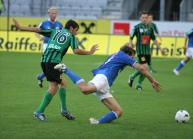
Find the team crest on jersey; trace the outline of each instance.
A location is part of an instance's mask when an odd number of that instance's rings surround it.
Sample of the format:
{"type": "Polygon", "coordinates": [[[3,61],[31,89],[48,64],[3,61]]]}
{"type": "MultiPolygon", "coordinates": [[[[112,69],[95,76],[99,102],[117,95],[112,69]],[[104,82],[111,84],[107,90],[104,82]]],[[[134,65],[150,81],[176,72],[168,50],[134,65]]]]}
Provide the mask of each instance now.
{"type": "Polygon", "coordinates": [[[59,27],[56,27],[56,29],[59,29],[59,27]]]}
{"type": "Polygon", "coordinates": [[[145,61],[145,57],[141,57],[141,61],[145,61]]]}
{"type": "Polygon", "coordinates": [[[143,33],[143,29],[140,29],[140,33],[143,33]]]}

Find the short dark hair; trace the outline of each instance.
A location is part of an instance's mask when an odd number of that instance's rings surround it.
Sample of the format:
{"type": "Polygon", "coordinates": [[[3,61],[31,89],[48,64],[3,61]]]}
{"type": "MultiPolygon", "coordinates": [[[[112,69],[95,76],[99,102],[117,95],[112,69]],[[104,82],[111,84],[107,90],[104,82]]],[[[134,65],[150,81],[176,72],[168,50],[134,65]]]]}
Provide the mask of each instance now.
{"type": "Polygon", "coordinates": [[[79,30],[79,26],[77,22],[71,19],[67,21],[65,25],[65,29],[70,29],[70,26],[74,27],[72,28],[77,28],[77,26],[79,30]]]}
{"type": "Polygon", "coordinates": [[[149,15],[147,11],[143,11],[140,13],[140,17],[142,14],[146,14],[149,15]]]}
{"type": "Polygon", "coordinates": [[[130,44],[126,44],[124,45],[119,49],[122,51],[129,55],[129,56],[134,55],[135,55],[136,51],[130,46],[128,45],[130,44]]]}
{"type": "Polygon", "coordinates": [[[148,16],[151,16],[153,19],[153,14],[149,14],[148,16]]]}

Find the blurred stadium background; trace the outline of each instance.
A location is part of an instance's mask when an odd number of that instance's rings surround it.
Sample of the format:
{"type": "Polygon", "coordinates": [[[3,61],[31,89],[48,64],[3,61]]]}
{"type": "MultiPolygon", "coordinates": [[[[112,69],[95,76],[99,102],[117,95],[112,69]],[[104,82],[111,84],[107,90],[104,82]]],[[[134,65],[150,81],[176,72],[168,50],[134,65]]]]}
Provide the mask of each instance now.
{"type": "Polygon", "coordinates": [[[5,6],[7,10],[2,12],[2,16],[10,16],[33,17],[43,17],[47,16],[47,9],[53,6],[57,7],[59,11],[58,17],[65,18],[88,19],[109,19],[134,20],[138,20],[139,12],[144,10],[148,11],[154,15],[154,20],[167,21],[193,21],[193,0],[4,0],[5,6]]]}
{"type": "MultiPolygon", "coordinates": [[[[134,26],[140,22],[139,17],[139,13],[145,10],[154,15],[154,21],[157,25],[159,31],[163,41],[160,42],[163,47],[168,53],[168,57],[174,58],[176,57],[180,58],[184,57],[184,53],[182,46],[184,43],[184,34],[192,28],[193,16],[193,0],[4,0],[4,5],[7,10],[2,10],[0,18],[0,33],[1,31],[0,42],[1,46],[0,51],[6,51],[41,52],[41,42],[37,39],[33,33],[29,33],[19,32],[12,23],[12,18],[16,18],[23,26],[32,26],[36,27],[44,20],[48,19],[48,9],[53,6],[58,8],[58,12],[57,19],[64,25],[68,19],[73,19],[77,21],[80,26],[78,38],[80,47],[87,50],[93,44],[99,43],[99,45],[104,47],[97,54],[105,55],[115,51],[124,43],[128,42],[130,32],[134,26]],[[20,42],[20,47],[16,45],[20,42]]],[[[153,53],[153,57],[161,57],[163,56],[155,51],[153,53]]],[[[152,43],[152,48],[154,48],[152,43]]]]}

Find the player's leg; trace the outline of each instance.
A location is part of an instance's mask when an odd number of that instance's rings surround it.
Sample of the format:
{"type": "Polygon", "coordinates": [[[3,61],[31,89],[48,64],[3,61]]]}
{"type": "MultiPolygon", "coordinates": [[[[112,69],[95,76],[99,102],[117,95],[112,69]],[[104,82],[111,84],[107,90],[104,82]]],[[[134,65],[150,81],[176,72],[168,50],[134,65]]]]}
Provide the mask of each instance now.
{"type": "Polygon", "coordinates": [[[96,86],[90,83],[86,84],[88,83],[85,83],[84,79],[75,73],[71,71],[69,71],[71,70],[67,68],[66,65],[62,64],[57,64],[54,68],[65,73],[67,76],[68,74],[68,76],[74,84],[76,84],[80,91],[84,94],[90,94],[96,91],[98,89],[95,87],[96,86]]]}
{"type": "MultiPolygon", "coordinates": [[[[44,72],[42,72],[42,73],[37,75],[36,78],[38,80],[38,84],[42,89],[43,85],[43,79],[45,76],[44,72]]],[[[43,51],[42,56],[45,51],[47,46],[47,43],[46,43],[44,44],[43,45],[43,51]]]]}
{"type": "Polygon", "coordinates": [[[56,82],[49,82],[49,90],[45,93],[41,103],[37,110],[34,112],[34,116],[39,119],[43,121],[47,121],[44,114],[43,113],[45,110],[47,106],[48,106],[56,92],[57,92],[58,83],[56,82]]]}
{"type": "Polygon", "coordinates": [[[57,92],[58,88],[58,84],[60,83],[62,79],[60,77],[62,76],[60,72],[54,69],[55,64],[51,63],[41,63],[42,71],[43,69],[44,73],[48,73],[46,75],[46,77],[49,82],[49,88],[45,94],[40,105],[36,111],[34,112],[34,116],[39,119],[43,121],[46,121],[46,119],[44,115],[43,114],[44,111],[51,101],[53,97],[57,92]]]}
{"type": "Polygon", "coordinates": [[[37,75],[36,79],[38,80],[38,84],[42,89],[43,85],[43,79],[45,76],[44,72],[42,72],[42,73],[37,75]]]}
{"type": "Polygon", "coordinates": [[[193,49],[191,49],[189,48],[186,54],[185,60],[184,58],[173,71],[175,74],[176,75],[180,75],[179,72],[184,66],[193,56],[193,49]]]}
{"type": "Polygon", "coordinates": [[[66,81],[64,77],[62,77],[62,80],[60,84],[60,89],[59,87],[58,92],[60,100],[61,108],[61,112],[62,116],[63,116],[70,120],[74,120],[75,118],[70,112],[67,108],[66,103],[66,81]]]}
{"type": "MultiPolygon", "coordinates": [[[[122,109],[110,93],[108,92],[105,93],[105,92],[98,91],[93,94],[111,111],[109,112],[99,119],[98,120],[94,118],[91,118],[89,119],[91,124],[105,123],[109,123],[118,118],[122,115],[122,109]]],[[[104,89],[106,88],[104,86],[102,90],[107,90],[109,89],[104,89]]],[[[96,81],[95,83],[97,83],[96,81]]],[[[108,86],[106,87],[108,88],[108,86]]]]}
{"type": "Polygon", "coordinates": [[[98,120],[100,124],[101,123],[109,123],[118,118],[121,117],[122,113],[122,109],[115,99],[113,97],[110,97],[106,98],[102,100],[103,104],[105,104],[111,111],[103,116],[103,117],[98,120]]]}
{"type": "MultiPolygon", "coordinates": [[[[156,71],[153,69],[152,64],[152,60],[151,60],[149,66],[148,64],[148,68],[151,73],[155,73],[156,71]]],[[[150,60],[152,55],[152,53],[151,51],[150,60]]]]}
{"type": "MultiPolygon", "coordinates": [[[[141,62],[143,67],[147,70],[148,70],[148,66],[150,63],[150,57],[151,59],[150,55],[146,55],[143,57],[141,57],[141,61],[139,62],[141,62]]],[[[135,89],[139,90],[143,90],[142,89],[141,85],[145,78],[146,77],[142,74],[140,74],[139,79],[135,87],[135,89]]]]}
{"type": "MultiPolygon", "coordinates": [[[[133,82],[135,78],[136,77],[142,73],[138,70],[135,70],[133,74],[129,75],[128,82],[129,86],[132,87],[133,82]]],[[[142,58],[141,57],[141,55],[138,55],[138,59],[142,58]]],[[[140,63],[140,60],[137,61],[140,63]]]]}

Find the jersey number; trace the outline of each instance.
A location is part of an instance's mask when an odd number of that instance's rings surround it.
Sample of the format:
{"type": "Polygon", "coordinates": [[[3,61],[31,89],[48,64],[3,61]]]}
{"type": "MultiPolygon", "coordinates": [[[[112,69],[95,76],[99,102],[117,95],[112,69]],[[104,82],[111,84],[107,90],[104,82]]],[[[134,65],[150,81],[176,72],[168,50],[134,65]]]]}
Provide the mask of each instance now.
{"type": "Polygon", "coordinates": [[[53,35],[52,41],[57,41],[57,43],[62,44],[66,42],[67,38],[68,35],[69,37],[69,33],[65,33],[67,32],[61,34],[62,31],[60,29],[59,32],[58,30],[54,36],[53,35]]]}

